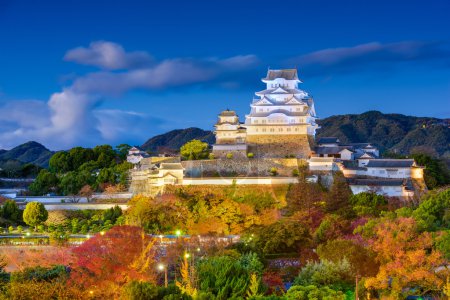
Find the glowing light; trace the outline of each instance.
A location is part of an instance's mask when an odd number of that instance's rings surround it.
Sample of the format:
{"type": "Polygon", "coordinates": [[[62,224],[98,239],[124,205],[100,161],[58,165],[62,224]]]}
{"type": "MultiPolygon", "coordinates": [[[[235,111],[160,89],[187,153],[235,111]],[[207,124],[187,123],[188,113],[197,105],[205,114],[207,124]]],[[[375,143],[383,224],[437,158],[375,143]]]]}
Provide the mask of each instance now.
{"type": "Polygon", "coordinates": [[[86,235],[86,238],[89,239],[91,237],[88,233],[88,235],[86,235]]]}
{"type": "Polygon", "coordinates": [[[29,236],[31,235],[30,232],[27,232],[26,235],[29,236]]]}
{"type": "Polygon", "coordinates": [[[181,235],[181,230],[176,230],[176,235],[179,236],[181,235]]]}
{"type": "Polygon", "coordinates": [[[190,256],[190,254],[189,253],[185,253],[184,257],[187,258],[191,257],[190,256]]]}
{"type": "Polygon", "coordinates": [[[104,231],[101,231],[100,234],[101,235],[103,236],[105,233],[104,231]]]}
{"type": "Polygon", "coordinates": [[[165,266],[162,264],[158,264],[158,268],[161,272],[162,271],[165,269],[165,266]]]}
{"type": "Polygon", "coordinates": [[[201,249],[199,248],[197,248],[197,252],[200,252],[201,249]]]}

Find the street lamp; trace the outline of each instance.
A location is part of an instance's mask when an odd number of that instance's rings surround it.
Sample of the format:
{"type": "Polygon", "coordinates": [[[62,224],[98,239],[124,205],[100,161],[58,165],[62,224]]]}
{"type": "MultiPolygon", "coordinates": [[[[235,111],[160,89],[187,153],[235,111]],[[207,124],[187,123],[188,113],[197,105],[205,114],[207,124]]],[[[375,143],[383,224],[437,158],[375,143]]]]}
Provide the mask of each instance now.
{"type": "Polygon", "coordinates": [[[176,230],[176,234],[178,238],[179,237],[181,236],[181,230],[176,230]]]}
{"type": "Polygon", "coordinates": [[[158,263],[158,268],[160,271],[164,271],[164,275],[165,285],[166,289],[168,286],[168,272],[166,266],[164,264],[160,263],[159,265],[158,263]]]}
{"type": "Polygon", "coordinates": [[[106,233],[103,231],[101,231],[100,234],[102,236],[106,233]]]}

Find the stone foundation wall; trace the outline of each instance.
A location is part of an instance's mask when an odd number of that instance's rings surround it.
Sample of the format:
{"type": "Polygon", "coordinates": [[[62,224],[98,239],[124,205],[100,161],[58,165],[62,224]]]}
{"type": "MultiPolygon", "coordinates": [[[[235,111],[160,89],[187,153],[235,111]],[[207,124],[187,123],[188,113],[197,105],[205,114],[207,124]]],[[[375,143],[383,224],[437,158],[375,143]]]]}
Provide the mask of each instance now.
{"type": "Polygon", "coordinates": [[[306,134],[300,135],[275,135],[247,135],[246,141],[249,147],[248,152],[254,153],[255,157],[262,158],[283,158],[288,156],[292,156],[305,159],[309,157],[311,152],[311,148],[312,138],[306,134]]]}
{"type": "Polygon", "coordinates": [[[214,157],[217,158],[221,158],[225,159],[228,153],[231,153],[233,156],[233,158],[246,158],[247,156],[247,152],[244,150],[235,150],[231,151],[221,150],[213,150],[214,157]]]}
{"type": "Polygon", "coordinates": [[[230,159],[219,159],[209,160],[187,161],[183,161],[182,164],[185,169],[184,177],[191,177],[195,178],[208,177],[222,177],[247,176],[251,177],[266,176],[270,176],[270,172],[271,168],[276,168],[279,176],[292,176],[293,170],[306,164],[306,161],[302,159],[290,158],[234,158],[230,159]]]}

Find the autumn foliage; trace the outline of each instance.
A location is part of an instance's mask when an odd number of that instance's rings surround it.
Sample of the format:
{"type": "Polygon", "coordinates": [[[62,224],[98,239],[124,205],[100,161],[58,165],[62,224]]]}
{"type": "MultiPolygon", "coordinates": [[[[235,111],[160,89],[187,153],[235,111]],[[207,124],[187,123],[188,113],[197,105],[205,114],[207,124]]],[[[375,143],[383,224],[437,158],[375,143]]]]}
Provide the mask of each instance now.
{"type": "Polygon", "coordinates": [[[116,226],[103,235],[98,234],[73,250],[77,260],[73,271],[71,275],[71,279],[75,283],[85,287],[96,288],[100,290],[105,287],[121,286],[133,280],[143,280],[155,283],[154,244],[153,240],[139,227],[129,226],[116,226]]]}

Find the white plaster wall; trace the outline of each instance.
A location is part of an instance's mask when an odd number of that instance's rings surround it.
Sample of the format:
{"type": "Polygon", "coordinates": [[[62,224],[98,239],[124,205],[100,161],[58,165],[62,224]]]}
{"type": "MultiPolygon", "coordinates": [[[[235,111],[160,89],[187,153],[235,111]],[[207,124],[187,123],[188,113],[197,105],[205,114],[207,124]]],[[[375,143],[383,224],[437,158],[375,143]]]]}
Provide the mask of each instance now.
{"type": "Polygon", "coordinates": [[[295,177],[284,177],[280,178],[272,177],[250,177],[248,178],[204,178],[200,179],[194,178],[184,178],[182,184],[183,185],[230,185],[234,183],[238,185],[267,185],[286,184],[295,183],[299,180],[295,177]]]}

